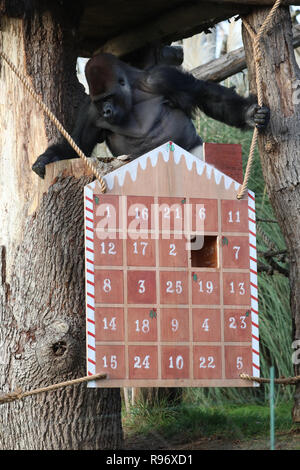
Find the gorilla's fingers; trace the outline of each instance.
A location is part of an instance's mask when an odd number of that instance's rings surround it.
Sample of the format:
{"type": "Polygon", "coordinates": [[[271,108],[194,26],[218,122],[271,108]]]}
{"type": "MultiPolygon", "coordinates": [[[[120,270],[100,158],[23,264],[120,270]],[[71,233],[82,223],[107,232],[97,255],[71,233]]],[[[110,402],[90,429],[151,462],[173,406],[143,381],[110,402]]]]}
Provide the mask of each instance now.
{"type": "Polygon", "coordinates": [[[45,165],[37,160],[34,164],[33,163],[32,169],[40,178],[44,179],[45,175],[45,165]]]}
{"type": "Polygon", "coordinates": [[[33,163],[32,169],[35,173],[43,179],[44,179],[45,173],[45,168],[47,164],[53,162],[51,161],[56,161],[57,158],[50,157],[49,152],[47,155],[47,150],[45,153],[39,156],[34,164],[33,163]]]}
{"type": "Polygon", "coordinates": [[[266,116],[255,116],[254,119],[255,123],[257,123],[264,124],[266,120],[266,116]]]}
{"type": "Polygon", "coordinates": [[[269,121],[270,117],[270,112],[269,108],[265,106],[261,106],[256,108],[253,119],[256,126],[259,130],[263,130],[267,125],[269,121]]]}

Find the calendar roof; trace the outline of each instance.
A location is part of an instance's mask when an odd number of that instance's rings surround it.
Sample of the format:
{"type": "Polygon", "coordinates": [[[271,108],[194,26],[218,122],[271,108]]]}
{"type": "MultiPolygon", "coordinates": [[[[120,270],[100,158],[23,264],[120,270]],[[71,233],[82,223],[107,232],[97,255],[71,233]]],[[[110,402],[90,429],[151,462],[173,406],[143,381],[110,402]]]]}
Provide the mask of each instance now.
{"type": "MultiPolygon", "coordinates": [[[[107,192],[114,194],[130,194],[143,195],[149,194],[149,184],[153,189],[153,195],[168,196],[171,194],[175,196],[181,196],[185,195],[193,197],[217,197],[225,199],[235,199],[239,189],[240,185],[239,183],[213,166],[201,160],[172,142],[168,142],[141,156],[127,164],[103,176],[107,186],[107,192]]],[[[94,181],[87,186],[96,193],[101,192],[98,181],[94,181]]]]}

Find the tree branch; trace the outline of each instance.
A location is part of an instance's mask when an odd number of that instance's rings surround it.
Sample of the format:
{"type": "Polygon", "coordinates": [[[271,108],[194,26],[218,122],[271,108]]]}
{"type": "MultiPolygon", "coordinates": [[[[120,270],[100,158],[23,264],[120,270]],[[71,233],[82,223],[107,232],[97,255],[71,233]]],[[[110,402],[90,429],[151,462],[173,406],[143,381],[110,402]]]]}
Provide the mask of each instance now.
{"type": "Polygon", "coordinates": [[[274,219],[265,219],[257,217],[256,220],[258,222],[273,223],[277,223],[278,225],[278,221],[274,219]]]}
{"type": "MultiPolygon", "coordinates": [[[[244,48],[243,47],[224,55],[217,59],[211,61],[205,64],[195,68],[190,72],[198,79],[207,80],[218,82],[222,81],[231,76],[239,72],[240,72],[246,68],[246,64],[244,48]]],[[[300,46],[300,25],[296,25],[293,29],[293,47],[296,48],[300,46]]]]}
{"type": "Polygon", "coordinates": [[[271,258],[276,257],[281,255],[285,255],[287,254],[287,250],[280,250],[278,251],[270,251],[266,252],[262,251],[258,251],[259,256],[262,256],[268,259],[269,258],[271,258]]]}

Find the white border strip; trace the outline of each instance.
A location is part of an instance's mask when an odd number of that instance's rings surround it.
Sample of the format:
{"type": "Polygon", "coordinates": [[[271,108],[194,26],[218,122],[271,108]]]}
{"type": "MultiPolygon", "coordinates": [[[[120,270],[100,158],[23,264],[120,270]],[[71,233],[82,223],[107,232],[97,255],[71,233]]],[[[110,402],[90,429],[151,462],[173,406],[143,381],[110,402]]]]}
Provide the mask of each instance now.
{"type": "MultiPolygon", "coordinates": [[[[84,187],[84,203],[85,235],[85,262],[86,296],[86,339],[87,375],[94,375],[96,372],[96,355],[95,332],[95,308],[94,285],[95,280],[94,273],[94,214],[93,189],[89,186],[84,187]]],[[[87,383],[87,388],[96,388],[96,381],[91,381],[87,383]]]]}
{"type": "MultiPolygon", "coordinates": [[[[251,302],[251,325],[252,347],[252,374],[255,378],[260,376],[259,337],[258,297],[258,290],[257,263],[256,240],[256,222],[255,199],[255,195],[252,191],[248,190],[248,213],[249,235],[249,245],[250,267],[250,280],[251,302]]],[[[259,386],[258,382],[254,382],[252,386],[259,386]]]]}

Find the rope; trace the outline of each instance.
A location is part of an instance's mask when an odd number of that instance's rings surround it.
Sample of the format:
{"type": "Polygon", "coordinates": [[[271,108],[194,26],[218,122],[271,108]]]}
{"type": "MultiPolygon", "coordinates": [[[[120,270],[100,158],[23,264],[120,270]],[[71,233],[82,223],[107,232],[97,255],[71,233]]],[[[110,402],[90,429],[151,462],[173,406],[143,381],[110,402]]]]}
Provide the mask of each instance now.
{"type": "MultiPolygon", "coordinates": [[[[256,78],[257,95],[258,105],[263,106],[262,74],[260,65],[262,59],[260,45],[260,40],[263,34],[265,33],[273,19],[279,6],[280,6],[281,0],[276,0],[273,6],[260,28],[257,35],[247,21],[243,18],[243,24],[247,30],[253,41],[253,50],[255,62],[256,78]]],[[[251,172],[252,164],[253,164],[255,147],[257,142],[258,134],[258,129],[259,128],[255,127],[250,148],[248,160],[246,168],[245,173],[244,179],[242,184],[237,195],[237,199],[241,199],[243,196],[247,188],[251,172]]]]}
{"type": "MultiPolygon", "coordinates": [[[[292,377],[287,377],[276,379],[274,379],[274,383],[278,384],[287,385],[294,385],[300,382],[300,376],[296,376],[292,377]]],[[[241,379],[255,382],[260,383],[270,383],[271,379],[265,378],[260,378],[252,376],[250,376],[247,374],[240,374],[241,379]]]]}
{"type": "Polygon", "coordinates": [[[24,86],[41,108],[47,115],[78,155],[85,163],[91,170],[100,183],[102,193],[106,193],[106,184],[98,170],[77,145],[68,132],[64,128],[63,126],[55,116],[49,109],[34,90],[27,81],[23,74],[19,71],[4,52],[0,50],[0,55],[6,62],[11,69],[17,76],[23,84],[24,86]]]}
{"type": "Polygon", "coordinates": [[[22,399],[28,396],[34,395],[45,392],[56,390],[60,388],[64,387],[94,380],[101,380],[106,379],[107,375],[105,374],[96,374],[94,375],[81,377],[81,378],[71,380],[36,389],[28,391],[22,392],[22,390],[17,390],[0,396],[0,405],[2,404],[11,402],[22,399]]]}

